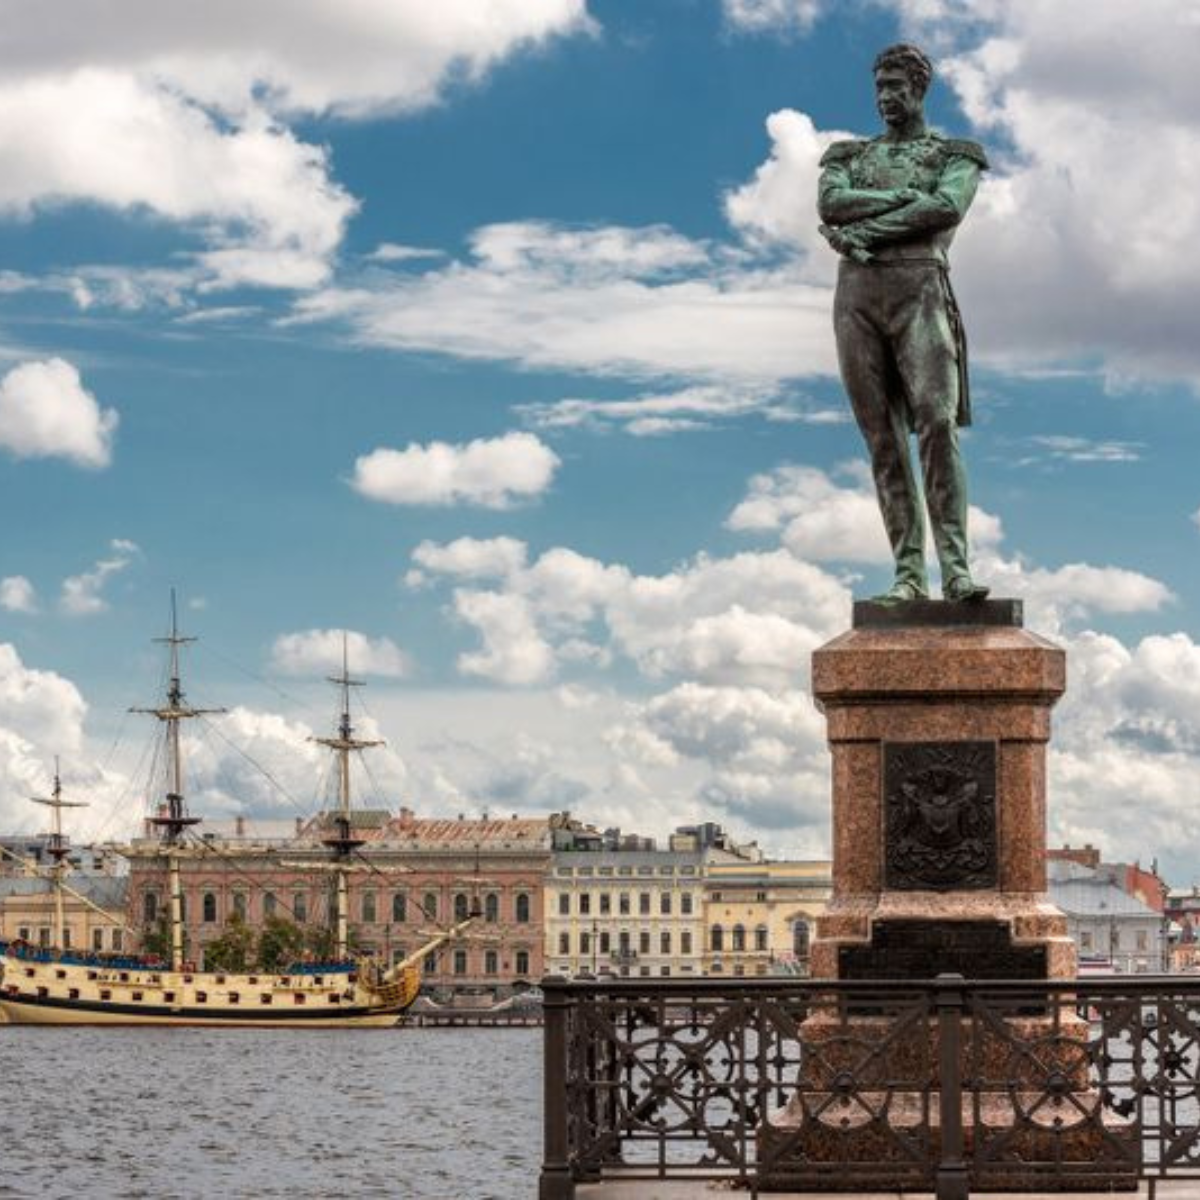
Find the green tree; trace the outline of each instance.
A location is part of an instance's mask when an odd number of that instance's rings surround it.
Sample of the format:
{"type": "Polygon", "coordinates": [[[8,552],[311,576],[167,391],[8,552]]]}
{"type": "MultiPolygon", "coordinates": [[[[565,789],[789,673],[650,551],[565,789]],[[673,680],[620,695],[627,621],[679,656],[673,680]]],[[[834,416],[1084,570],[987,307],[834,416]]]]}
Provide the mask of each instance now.
{"type": "Polygon", "coordinates": [[[275,971],[286,967],[301,958],[306,946],[306,934],[304,929],[288,919],[278,916],[268,917],[259,936],[257,957],[259,969],[266,971],[275,971]]]}
{"type": "MultiPolygon", "coordinates": [[[[172,947],[168,913],[163,912],[154,925],[143,928],[141,940],[143,953],[148,956],[160,958],[166,962],[170,961],[172,947]]],[[[183,934],[183,958],[187,960],[190,944],[190,939],[185,927],[183,934]]]]}
{"type": "Polygon", "coordinates": [[[205,946],[205,970],[244,972],[253,966],[255,955],[255,933],[235,911],[226,923],[221,934],[205,946]]]}

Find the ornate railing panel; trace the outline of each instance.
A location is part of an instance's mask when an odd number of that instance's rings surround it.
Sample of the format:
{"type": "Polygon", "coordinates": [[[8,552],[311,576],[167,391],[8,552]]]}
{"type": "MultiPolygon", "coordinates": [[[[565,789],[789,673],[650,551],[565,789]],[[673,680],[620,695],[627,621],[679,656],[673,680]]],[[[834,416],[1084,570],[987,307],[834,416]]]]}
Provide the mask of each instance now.
{"type": "Polygon", "coordinates": [[[571,1200],[577,1181],[641,1178],[723,1179],[756,1192],[776,1190],[869,1190],[873,1186],[935,1189],[946,1200],[968,1196],[970,1190],[1060,1190],[1134,1186],[1139,1178],[1200,1178],[1200,981],[1183,978],[1081,980],[1068,983],[980,983],[944,976],[935,981],[912,983],[787,980],[546,980],[545,1152],[541,1200],[571,1200]]]}

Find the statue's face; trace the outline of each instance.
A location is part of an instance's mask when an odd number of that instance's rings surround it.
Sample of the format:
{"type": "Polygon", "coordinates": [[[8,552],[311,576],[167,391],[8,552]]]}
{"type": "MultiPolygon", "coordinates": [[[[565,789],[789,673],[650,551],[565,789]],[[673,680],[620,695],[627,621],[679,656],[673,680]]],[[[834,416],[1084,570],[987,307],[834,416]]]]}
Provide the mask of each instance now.
{"type": "Polygon", "coordinates": [[[923,97],[906,71],[892,67],[884,67],[875,74],[876,104],[881,117],[888,126],[894,128],[901,127],[913,118],[919,116],[922,110],[923,97]]]}

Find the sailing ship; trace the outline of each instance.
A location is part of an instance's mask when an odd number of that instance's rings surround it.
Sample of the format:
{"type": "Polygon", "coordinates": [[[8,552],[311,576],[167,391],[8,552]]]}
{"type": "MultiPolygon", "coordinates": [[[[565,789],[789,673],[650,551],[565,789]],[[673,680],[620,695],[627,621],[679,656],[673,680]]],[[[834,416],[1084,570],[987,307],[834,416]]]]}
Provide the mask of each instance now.
{"type": "Polygon", "coordinates": [[[62,810],[81,804],[63,799],[57,768],[51,797],[36,799],[54,812],[49,852],[54,862],[49,874],[56,899],[52,947],[36,947],[16,941],[0,945],[0,1013],[9,1023],[81,1025],[163,1025],[322,1028],[393,1026],[418,996],[425,957],[464,935],[481,914],[475,901],[465,919],[435,931],[411,954],[389,967],[368,956],[351,955],[348,926],[348,881],[362,840],[353,836],[350,757],[355,752],[381,743],[356,738],[350,715],[350,688],[360,682],[350,678],[344,645],[342,674],[330,680],[341,688],[341,712],[334,736],[315,739],[334,753],[338,767],[338,806],[331,823],[333,832],[323,840],[331,859],[320,866],[334,876],[334,959],[322,963],[298,962],[283,970],[240,972],[197,970],[185,957],[181,860],[211,854],[212,848],[192,832],[201,819],[189,814],[184,795],[184,766],[180,733],[182,722],[216,711],[195,708],[186,701],[180,674],[180,647],[196,639],[179,635],[173,595],[170,634],[155,641],[167,644],[170,667],[165,701],[155,708],[134,710],[154,716],[163,726],[168,789],[151,822],[160,833],[155,847],[117,847],[125,855],[152,853],[165,860],[168,885],[169,960],[82,953],[64,947],[63,895],[70,894],[94,908],[89,900],[68,886],[68,844],[62,832],[62,810]]]}

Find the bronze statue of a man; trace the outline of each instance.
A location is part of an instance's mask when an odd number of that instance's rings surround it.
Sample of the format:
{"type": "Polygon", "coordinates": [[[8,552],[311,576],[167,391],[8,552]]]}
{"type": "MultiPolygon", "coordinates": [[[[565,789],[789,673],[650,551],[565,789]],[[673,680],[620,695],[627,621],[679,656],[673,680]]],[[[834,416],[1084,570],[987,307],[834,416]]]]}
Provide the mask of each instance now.
{"type": "Polygon", "coordinates": [[[895,582],[879,600],[892,603],[928,597],[923,508],[910,457],[909,434],[915,432],[945,599],[959,601],[981,600],[988,592],[971,578],[968,557],[966,479],[956,429],[970,421],[965,337],[948,274],[947,250],[972,201],[987,156],[976,142],[948,139],[926,127],[923,100],[932,77],[932,63],[919,48],[902,44],[883,50],[874,63],[877,108],[887,128],[879,138],[834,142],[822,158],[818,205],[822,232],[841,257],[834,306],[834,324],[842,380],[869,451],[879,503],[895,559],[895,582]]]}

